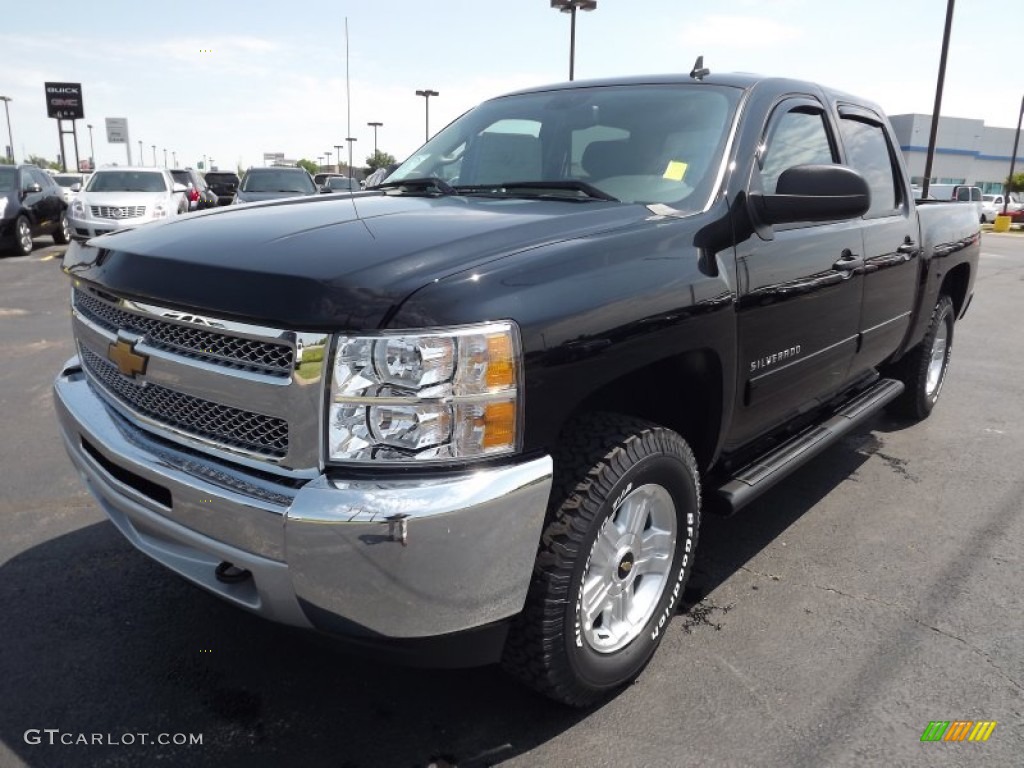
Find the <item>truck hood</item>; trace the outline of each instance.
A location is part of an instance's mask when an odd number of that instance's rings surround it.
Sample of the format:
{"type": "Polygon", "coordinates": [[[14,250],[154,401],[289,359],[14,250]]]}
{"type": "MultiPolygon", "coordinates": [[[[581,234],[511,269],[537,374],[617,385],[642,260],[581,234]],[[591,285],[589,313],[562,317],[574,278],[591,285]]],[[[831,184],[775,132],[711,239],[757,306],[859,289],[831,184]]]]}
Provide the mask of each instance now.
{"type": "Polygon", "coordinates": [[[287,328],[315,330],[366,329],[383,326],[405,298],[427,283],[524,250],[568,239],[585,237],[631,224],[651,215],[643,206],[617,203],[453,197],[427,198],[366,193],[342,198],[324,196],[260,203],[202,212],[137,229],[94,238],[85,245],[72,244],[65,256],[64,269],[72,276],[97,284],[119,295],[166,306],[287,328]]]}

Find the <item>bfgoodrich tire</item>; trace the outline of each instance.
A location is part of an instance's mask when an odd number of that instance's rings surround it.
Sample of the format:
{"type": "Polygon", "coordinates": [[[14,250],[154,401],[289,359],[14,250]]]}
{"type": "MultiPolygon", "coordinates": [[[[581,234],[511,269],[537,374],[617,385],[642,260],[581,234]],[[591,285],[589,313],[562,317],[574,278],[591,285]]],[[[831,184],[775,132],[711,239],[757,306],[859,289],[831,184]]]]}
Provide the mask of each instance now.
{"type": "Polygon", "coordinates": [[[611,414],[593,414],[570,425],[555,455],[556,481],[524,611],[512,626],[502,662],[506,670],[546,696],[573,706],[588,706],[637,677],[659,645],[690,573],[695,554],[700,516],[699,475],[691,449],[677,433],[648,422],[611,414]]]}
{"type": "Polygon", "coordinates": [[[922,342],[907,353],[896,366],[895,374],[905,385],[905,391],[890,405],[890,411],[895,415],[915,420],[922,420],[930,414],[939,398],[951,358],[955,318],[955,308],[949,296],[941,295],[934,307],[928,329],[922,342]]]}

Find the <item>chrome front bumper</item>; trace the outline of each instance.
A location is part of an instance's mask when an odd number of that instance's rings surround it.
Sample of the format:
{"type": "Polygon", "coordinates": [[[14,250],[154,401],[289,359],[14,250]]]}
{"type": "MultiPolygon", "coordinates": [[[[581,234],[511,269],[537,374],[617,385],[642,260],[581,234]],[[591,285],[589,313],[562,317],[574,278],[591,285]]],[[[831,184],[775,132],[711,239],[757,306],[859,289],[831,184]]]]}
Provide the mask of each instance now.
{"type": "Polygon", "coordinates": [[[234,604],[281,623],[327,629],[365,638],[426,639],[477,628],[508,618],[521,610],[529,583],[551,485],[552,461],[547,456],[514,465],[428,478],[358,479],[329,472],[303,483],[278,483],[266,473],[255,473],[163,442],[117,415],[94,392],[74,357],[54,382],[55,403],[65,445],[74,464],[113,523],[135,547],[177,573],[234,604]],[[215,576],[216,567],[225,561],[252,573],[250,579],[227,584],[215,576]]]}

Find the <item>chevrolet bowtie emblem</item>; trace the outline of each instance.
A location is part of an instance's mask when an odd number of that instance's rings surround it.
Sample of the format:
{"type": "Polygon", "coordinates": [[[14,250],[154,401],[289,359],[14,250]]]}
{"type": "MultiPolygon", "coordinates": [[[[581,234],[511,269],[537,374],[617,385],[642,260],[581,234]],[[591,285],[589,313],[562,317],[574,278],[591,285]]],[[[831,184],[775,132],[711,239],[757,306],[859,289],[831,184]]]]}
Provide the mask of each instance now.
{"type": "Polygon", "coordinates": [[[117,367],[122,374],[135,378],[136,375],[144,373],[149,359],[146,355],[140,354],[134,351],[135,342],[128,341],[119,337],[116,342],[111,343],[108,348],[107,356],[117,367]]]}

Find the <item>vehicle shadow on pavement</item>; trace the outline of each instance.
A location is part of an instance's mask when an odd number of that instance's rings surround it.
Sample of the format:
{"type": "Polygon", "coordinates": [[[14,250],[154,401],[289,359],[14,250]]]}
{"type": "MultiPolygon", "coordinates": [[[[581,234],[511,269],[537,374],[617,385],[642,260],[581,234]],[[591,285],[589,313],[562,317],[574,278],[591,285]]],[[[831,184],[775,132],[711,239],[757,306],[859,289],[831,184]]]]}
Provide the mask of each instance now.
{"type": "Polygon", "coordinates": [[[886,416],[877,416],[789,476],[746,507],[729,518],[708,514],[703,517],[694,569],[677,613],[689,615],[691,623],[707,623],[708,608],[699,606],[701,601],[769,545],[837,486],[850,477],[878,450],[880,443],[872,432],[888,430],[893,422],[886,416]]]}
{"type": "MultiPolygon", "coordinates": [[[[131,548],[109,523],[103,521],[32,548],[0,566],[0,601],[5,613],[0,629],[0,740],[27,765],[97,766],[147,764],[162,760],[169,764],[196,766],[331,765],[345,768],[431,765],[476,768],[520,756],[569,729],[589,713],[563,708],[526,690],[494,667],[464,670],[420,670],[388,665],[347,654],[317,635],[276,625],[229,606],[175,576],[131,548]],[[141,734],[154,743],[160,734],[202,734],[202,745],[144,744],[141,734]]],[[[850,436],[735,517],[705,519],[697,564],[678,621],[700,622],[702,606],[696,605],[869,459],[874,435],[864,430],[850,436]]]]}
{"type": "Polygon", "coordinates": [[[201,766],[327,765],[345,767],[453,765],[470,768],[507,760],[555,737],[587,715],[544,700],[506,677],[497,667],[463,670],[418,670],[389,665],[345,654],[314,634],[272,624],[207,595],[135,551],[109,523],[103,521],[32,548],[0,566],[0,604],[5,607],[0,629],[0,756],[8,750],[28,766],[176,765],[201,766]],[[141,733],[154,742],[160,734],[202,734],[202,745],[141,744],[141,733]],[[59,743],[83,739],[88,743],[98,733],[103,744],[59,743]]]}

